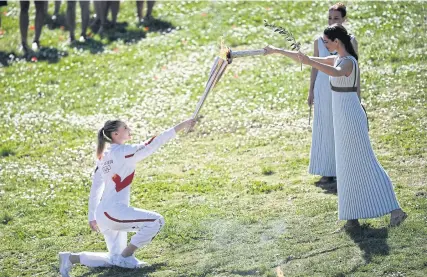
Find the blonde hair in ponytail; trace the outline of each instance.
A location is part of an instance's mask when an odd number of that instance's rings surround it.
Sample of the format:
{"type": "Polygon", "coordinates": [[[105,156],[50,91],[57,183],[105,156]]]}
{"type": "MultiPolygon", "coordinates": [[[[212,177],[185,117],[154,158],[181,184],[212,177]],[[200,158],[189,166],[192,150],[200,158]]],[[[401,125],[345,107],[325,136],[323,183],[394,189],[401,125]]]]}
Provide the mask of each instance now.
{"type": "Polygon", "coordinates": [[[101,159],[104,151],[106,142],[111,143],[112,143],[112,133],[118,130],[118,128],[124,124],[124,122],[120,120],[108,120],[104,125],[98,132],[97,137],[97,150],[96,154],[98,159],[101,159]]]}

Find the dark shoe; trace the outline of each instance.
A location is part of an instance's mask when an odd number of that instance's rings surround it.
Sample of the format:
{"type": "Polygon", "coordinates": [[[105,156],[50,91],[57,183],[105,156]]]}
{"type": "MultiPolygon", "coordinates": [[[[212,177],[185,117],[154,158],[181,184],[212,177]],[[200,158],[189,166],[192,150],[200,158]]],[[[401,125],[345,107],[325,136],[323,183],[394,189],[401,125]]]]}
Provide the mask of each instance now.
{"type": "Polygon", "coordinates": [[[407,218],[407,214],[400,209],[394,213],[392,212],[390,219],[390,227],[394,227],[398,226],[402,223],[403,223],[406,218],[407,218]]]}
{"type": "Polygon", "coordinates": [[[348,220],[344,226],[344,229],[347,230],[352,230],[358,228],[360,228],[360,224],[358,220],[356,219],[354,220],[348,220]]]}
{"type": "Polygon", "coordinates": [[[334,177],[333,177],[324,176],[320,178],[318,182],[319,183],[330,183],[334,181],[334,177]]]}
{"type": "Polygon", "coordinates": [[[359,222],[356,218],[356,220],[349,220],[345,223],[346,224],[333,232],[331,233],[334,234],[339,233],[344,231],[347,232],[351,232],[360,229],[360,227],[361,227],[359,222]]]}
{"type": "Polygon", "coordinates": [[[146,15],[143,19],[143,23],[147,25],[149,25],[154,21],[154,17],[151,15],[146,15]]]}

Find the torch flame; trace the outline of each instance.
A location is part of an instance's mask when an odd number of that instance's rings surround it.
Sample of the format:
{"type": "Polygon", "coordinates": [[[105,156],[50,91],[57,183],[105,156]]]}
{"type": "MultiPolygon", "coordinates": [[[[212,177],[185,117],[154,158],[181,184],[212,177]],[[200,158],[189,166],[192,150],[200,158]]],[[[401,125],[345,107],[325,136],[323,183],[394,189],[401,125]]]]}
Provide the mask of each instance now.
{"type": "Polygon", "coordinates": [[[223,37],[221,37],[220,46],[220,48],[219,57],[224,60],[227,60],[228,55],[230,51],[230,49],[226,46],[225,46],[223,37]]]}

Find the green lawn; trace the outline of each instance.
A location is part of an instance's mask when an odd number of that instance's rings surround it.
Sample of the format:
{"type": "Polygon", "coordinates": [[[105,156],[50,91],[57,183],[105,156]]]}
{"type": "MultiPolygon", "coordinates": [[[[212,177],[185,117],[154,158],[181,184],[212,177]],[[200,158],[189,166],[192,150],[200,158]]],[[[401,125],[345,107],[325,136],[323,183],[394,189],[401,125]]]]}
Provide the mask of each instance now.
{"type": "MultiPolygon", "coordinates": [[[[194,133],[181,135],[138,166],[131,200],[132,206],[159,211],[166,218],[166,226],[152,244],[137,252],[137,256],[152,264],[150,268],[139,270],[74,268],[71,276],[203,276],[207,277],[274,276],[278,265],[286,276],[427,276],[427,115],[426,2],[352,2],[348,3],[349,21],[346,25],[359,41],[363,102],[369,112],[371,141],[378,158],[392,179],[399,202],[409,217],[401,227],[387,228],[389,217],[365,220],[359,233],[334,232],[344,224],[337,220],[337,197],[331,187],[319,187],[315,183],[319,177],[307,174],[311,138],[306,101],[309,84],[310,69],[278,56],[235,59],[215,89],[209,96],[201,112],[202,117],[194,133]]],[[[66,42],[68,32],[59,26],[44,27],[41,39],[42,49],[34,62],[19,51],[19,3],[9,1],[9,5],[2,9],[2,28],[5,32],[0,38],[0,170],[0,277],[23,276],[58,276],[58,251],[106,251],[102,235],[91,232],[87,223],[87,202],[93,169],[97,129],[108,119],[119,117],[130,123],[136,140],[143,140],[191,116],[201,95],[222,36],[231,49],[258,49],[270,44],[286,48],[284,39],[262,26],[264,20],[289,28],[307,53],[312,53],[313,39],[326,27],[329,2],[235,1],[157,2],[154,10],[155,22],[147,26],[136,26],[135,2],[122,3],[118,21],[120,28],[71,47],[66,42]]],[[[31,3],[30,25],[34,24],[34,3],[31,3]]],[[[28,39],[31,43],[34,32],[30,30],[28,39]]]]}

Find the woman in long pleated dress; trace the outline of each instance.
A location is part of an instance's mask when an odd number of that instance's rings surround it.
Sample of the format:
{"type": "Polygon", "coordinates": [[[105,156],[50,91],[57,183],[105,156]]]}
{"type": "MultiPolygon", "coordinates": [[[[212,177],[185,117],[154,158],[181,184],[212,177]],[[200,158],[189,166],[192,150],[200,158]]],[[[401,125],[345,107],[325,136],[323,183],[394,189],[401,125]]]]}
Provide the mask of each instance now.
{"type": "MultiPolygon", "coordinates": [[[[335,145],[335,150],[337,179],[339,220],[347,220],[345,227],[350,228],[359,226],[358,219],[378,217],[390,213],[390,226],[397,226],[405,220],[407,215],[400,207],[395,195],[390,178],[381,166],[374,153],[369,139],[366,115],[360,103],[356,88],[357,83],[358,69],[357,56],[350,41],[351,38],[346,29],[340,25],[335,24],[326,28],[323,37],[324,43],[330,52],[337,52],[337,56],[322,57],[309,57],[300,52],[293,52],[293,58],[297,57],[300,62],[314,67],[330,76],[330,83],[332,92],[332,105],[335,145]]],[[[266,46],[266,54],[279,53],[276,49],[266,46]]]]}
{"type": "MultiPolygon", "coordinates": [[[[319,181],[321,183],[332,182],[336,174],[335,148],[334,137],[332,109],[332,95],[328,75],[312,67],[311,71],[309,96],[307,100],[310,107],[314,104],[314,113],[313,124],[312,141],[310,153],[309,173],[313,175],[318,175],[322,176],[319,181]]],[[[330,7],[328,13],[328,25],[338,24],[342,25],[346,20],[347,15],[346,6],[341,3],[337,3],[330,7]]],[[[326,57],[331,55],[324,43],[322,36],[319,36],[314,42],[314,57],[326,57]]],[[[351,42],[356,53],[358,52],[358,45],[355,37],[351,35],[351,42]]],[[[360,99],[360,87],[358,84],[358,94],[360,99]]]]}

